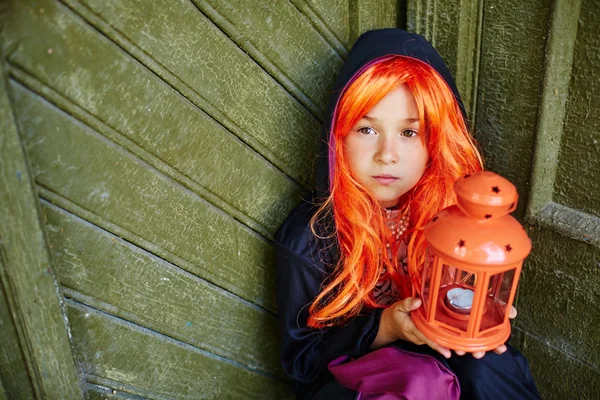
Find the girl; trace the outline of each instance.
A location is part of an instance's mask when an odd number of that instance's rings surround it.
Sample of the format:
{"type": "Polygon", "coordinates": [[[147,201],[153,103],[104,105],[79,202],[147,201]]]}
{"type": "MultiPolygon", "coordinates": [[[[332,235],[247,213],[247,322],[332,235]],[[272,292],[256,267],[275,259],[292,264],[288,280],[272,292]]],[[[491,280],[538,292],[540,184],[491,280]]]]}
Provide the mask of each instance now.
{"type": "MultiPolygon", "coordinates": [[[[433,377],[419,389],[419,398],[451,398],[453,393],[443,388],[460,382],[461,399],[526,399],[539,398],[526,361],[517,350],[505,344],[489,354],[455,354],[429,340],[417,330],[411,320],[410,312],[420,307],[420,300],[412,298],[407,265],[421,263],[425,245],[420,228],[438,211],[454,202],[453,185],[458,177],[482,169],[482,159],[465,125],[465,111],[452,77],[440,56],[424,38],[395,28],[364,33],[355,44],[335,84],[328,120],[325,125],[324,157],[317,159],[317,189],[311,202],[299,205],[288,217],[277,232],[277,294],[282,332],[282,364],[285,371],[294,381],[298,399],[350,399],[356,397],[358,388],[352,378],[331,375],[335,368],[331,362],[341,356],[350,357],[361,363],[361,371],[367,371],[366,366],[383,362],[390,347],[402,350],[401,357],[393,362],[400,376],[393,380],[414,381],[424,377],[433,377]],[[440,397],[441,391],[450,395],[440,397]]],[[[398,398],[409,398],[409,392],[397,393],[398,398]]],[[[368,377],[360,376],[363,389],[368,377]]],[[[380,390],[390,393],[394,391],[388,387],[380,390]]]]}

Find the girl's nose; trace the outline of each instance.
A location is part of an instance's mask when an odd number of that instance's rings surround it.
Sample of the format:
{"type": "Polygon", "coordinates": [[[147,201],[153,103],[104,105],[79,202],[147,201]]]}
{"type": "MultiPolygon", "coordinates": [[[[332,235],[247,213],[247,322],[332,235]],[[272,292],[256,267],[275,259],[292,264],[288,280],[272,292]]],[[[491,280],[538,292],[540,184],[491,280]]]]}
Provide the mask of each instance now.
{"type": "Polygon", "coordinates": [[[381,163],[386,164],[394,163],[398,162],[398,153],[393,140],[393,137],[385,137],[382,135],[378,145],[377,152],[375,155],[377,161],[381,163]]]}

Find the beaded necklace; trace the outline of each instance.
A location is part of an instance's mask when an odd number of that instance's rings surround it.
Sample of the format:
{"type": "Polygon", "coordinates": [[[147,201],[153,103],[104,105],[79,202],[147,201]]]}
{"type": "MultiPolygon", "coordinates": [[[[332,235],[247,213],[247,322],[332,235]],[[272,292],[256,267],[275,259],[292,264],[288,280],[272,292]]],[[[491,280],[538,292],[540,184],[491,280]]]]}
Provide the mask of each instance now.
{"type": "MultiPolygon", "coordinates": [[[[395,239],[395,242],[397,242],[408,228],[409,220],[409,209],[407,208],[403,214],[397,209],[386,209],[386,223],[395,239]]],[[[390,248],[390,243],[386,243],[386,247],[390,248]]]]}

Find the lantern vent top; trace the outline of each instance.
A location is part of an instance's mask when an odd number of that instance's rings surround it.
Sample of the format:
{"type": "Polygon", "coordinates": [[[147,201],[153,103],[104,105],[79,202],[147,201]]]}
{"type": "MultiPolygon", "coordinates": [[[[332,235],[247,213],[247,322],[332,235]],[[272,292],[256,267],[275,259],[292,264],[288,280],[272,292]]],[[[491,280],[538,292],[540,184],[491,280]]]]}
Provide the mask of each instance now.
{"type": "Polygon", "coordinates": [[[459,178],[455,184],[455,190],[457,197],[457,206],[464,212],[470,216],[477,219],[495,219],[510,213],[516,209],[518,198],[516,187],[509,181],[501,176],[489,171],[483,171],[459,178]]]}
{"type": "Polygon", "coordinates": [[[437,255],[446,258],[449,262],[453,260],[482,268],[496,268],[522,262],[531,251],[531,242],[524,228],[510,213],[515,210],[518,197],[515,186],[503,177],[491,172],[484,171],[460,178],[455,185],[458,200],[456,204],[438,212],[424,228],[425,239],[437,255]]]}

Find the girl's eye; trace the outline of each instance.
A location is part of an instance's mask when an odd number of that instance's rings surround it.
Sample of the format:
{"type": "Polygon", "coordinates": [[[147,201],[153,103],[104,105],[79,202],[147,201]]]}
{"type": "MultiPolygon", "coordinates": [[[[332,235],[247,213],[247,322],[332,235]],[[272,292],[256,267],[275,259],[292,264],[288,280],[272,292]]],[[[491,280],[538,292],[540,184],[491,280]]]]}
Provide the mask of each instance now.
{"type": "Polygon", "coordinates": [[[359,128],[358,131],[359,132],[369,135],[376,134],[376,132],[373,128],[369,127],[362,127],[364,128],[359,128]]]}
{"type": "Polygon", "coordinates": [[[418,136],[418,135],[417,131],[408,129],[410,130],[406,130],[402,131],[401,135],[405,137],[414,137],[418,136]]]}

